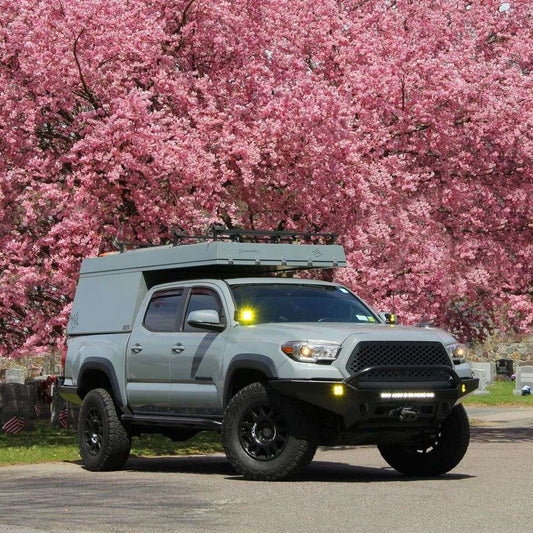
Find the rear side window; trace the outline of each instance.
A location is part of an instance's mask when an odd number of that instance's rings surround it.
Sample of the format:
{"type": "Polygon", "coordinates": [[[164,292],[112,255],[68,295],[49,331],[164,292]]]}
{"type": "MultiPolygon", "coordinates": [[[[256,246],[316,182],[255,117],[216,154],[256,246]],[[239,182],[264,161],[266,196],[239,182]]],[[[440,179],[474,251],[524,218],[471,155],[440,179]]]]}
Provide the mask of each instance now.
{"type": "Polygon", "coordinates": [[[145,327],[151,331],[158,332],[172,332],[177,330],[179,317],[180,317],[183,305],[183,290],[178,291],[164,292],[154,294],[148,306],[143,323],[145,327]]]}

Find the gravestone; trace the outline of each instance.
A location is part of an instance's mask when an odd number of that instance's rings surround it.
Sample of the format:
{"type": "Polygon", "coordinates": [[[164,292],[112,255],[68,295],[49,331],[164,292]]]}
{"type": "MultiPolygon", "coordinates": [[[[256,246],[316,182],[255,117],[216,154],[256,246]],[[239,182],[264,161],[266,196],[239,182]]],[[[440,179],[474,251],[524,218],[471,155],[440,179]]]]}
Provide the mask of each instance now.
{"type": "Polygon", "coordinates": [[[494,363],[490,362],[474,362],[470,363],[472,370],[478,369],[484,371],[485,373],[486,384],[490,384],[494,382],[494,363]]]}
{"type": "Polygon", "coordinates": [[[24,384],[25,380],[25,371],[20,369],[7,369],[5,375],[5,382],[8,383],[24,384]]]}
{"type": "Polygon", "coordinates": [[[35,407],[37,396],[37,388],[28,385],[17,383],[2,383],[0,386],[0,421],[2,425],[8,420],[14,416],[18,416],[23,418],[27,421],[35,419],[35,407]]]}
{"type": "Polygon", "coordinates": [[[496,370],[496,374],[502,378],[506,381],[511,381],[511,377],[514,372],[514,360],[507,358],[503,358],[496,360],[495,364],[496,370]]]}
{"type": "Polygon", "coordinates": [[[521,395],[522,393],[521,389],[525,386],[530,386],[533,390],[533,366],[518,366],[516,374],[515,389],[512,393],[516,395],[521,395]]]}
{"type": "Polygon", "coordinates": [[[472,367],[473,376],[479,379],[479,384],[478,389],[474,391],[473,395],[489,394],[489,391],[487,389],[487,370],[480,368],[472,367]]]}

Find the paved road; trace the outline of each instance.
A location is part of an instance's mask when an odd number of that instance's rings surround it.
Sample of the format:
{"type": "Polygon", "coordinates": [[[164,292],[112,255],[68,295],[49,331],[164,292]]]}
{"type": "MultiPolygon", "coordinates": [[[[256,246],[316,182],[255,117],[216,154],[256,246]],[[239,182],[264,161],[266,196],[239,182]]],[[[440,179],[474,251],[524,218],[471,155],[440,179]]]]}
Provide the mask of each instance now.
{"type": "Polygon", "coordinates": [[[514,427],[499,413],[483,412],[475,417],[499,415],[502,422],[491,425],[484,423],[473,428],[471,448],[463,461],[452,473],[436,479],[409,479],[389,468],[374,447],[319,451],[312,465],[297,481],[276,483],[247,482],[233,473],[224,457],[219,456],[131,459],[124,471],[112,473],[90,473],[74,462],[0,468],[0,533],[43,530],[65,532],[215,531],[250,532],[292,531],[297,532],[347,531],[370,532],[426,532],[473,531],[498,532],[531,530],[533,519],[532,495],[533,491],[533,427],[526,421],[533,419],[533,410],[522,410],[522,427],[514,427]]]}
{"type": "Polygon", "coordinates": [[[507,408],[486,406],[488,407],[475,407],[467,406],[467,411],[470,419],[481,424],[506,428],[533,428],[533,409],[528,407],[507,408]]]}

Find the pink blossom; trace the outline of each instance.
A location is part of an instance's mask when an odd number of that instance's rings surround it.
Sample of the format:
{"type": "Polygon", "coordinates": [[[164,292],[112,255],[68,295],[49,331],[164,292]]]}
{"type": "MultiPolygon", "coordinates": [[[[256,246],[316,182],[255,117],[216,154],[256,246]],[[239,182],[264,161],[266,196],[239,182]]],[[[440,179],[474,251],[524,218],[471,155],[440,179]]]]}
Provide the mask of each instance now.
{"type": "Polygon", "coordinates": [[[532,328],[533,200],[533,92],[530,9],[527,2],[514,2],[506,13],[498,11],[498,2],[471,2],[470,9],[449,0],[378,2],[274,0],[81,0],[72,3],[43,0],[0,0],[0,355],[22,353],[61,344],[82,258],[112,249],[113,240],[163,242],[178,224],[197,232],[213,221],[241,227],[333,231],[346,246],[350,267],[337,276],[379,309],[395,309],[406,323],[430,320],[467,338],[499,328],[523,331],[532,328]]]}

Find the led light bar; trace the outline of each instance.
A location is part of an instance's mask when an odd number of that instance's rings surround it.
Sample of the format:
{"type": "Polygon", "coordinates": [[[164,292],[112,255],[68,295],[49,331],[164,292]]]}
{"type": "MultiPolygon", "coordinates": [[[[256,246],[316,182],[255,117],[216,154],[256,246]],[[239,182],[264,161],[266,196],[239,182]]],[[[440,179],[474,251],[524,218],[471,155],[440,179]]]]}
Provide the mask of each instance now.
{"type": "Polygon", "coordinates": [[[382,392],[379,396],[383,399],[391,400],[406,399],[431,399],[435,398],[435,393],[431,392],[382,392]]]}

